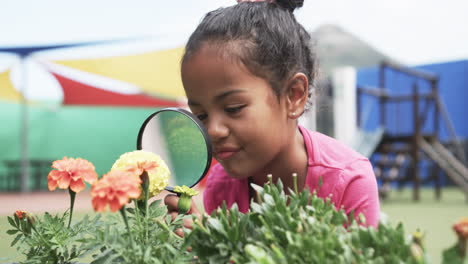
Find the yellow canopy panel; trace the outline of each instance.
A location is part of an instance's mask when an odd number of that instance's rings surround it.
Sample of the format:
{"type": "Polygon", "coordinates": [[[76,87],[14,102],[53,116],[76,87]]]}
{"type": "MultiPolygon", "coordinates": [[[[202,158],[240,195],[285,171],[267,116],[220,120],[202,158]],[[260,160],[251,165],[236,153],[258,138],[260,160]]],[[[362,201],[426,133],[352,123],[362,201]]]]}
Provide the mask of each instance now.
{"type": "Polygon", "coordinates": [[[135,55],[94,59],[72,60],[66,60],[54,61],[55,63],[83,71],[101,75],[114,79],[130,83],[139,86],[143,91],[154,94],[158,96],[170,98],[176,98],[185,97],[180,75],[180,62],[184,49],[181,47],[172,49],[157,51],[135,55]]]}
{"type": "Polygon", "coordinates": [[[13,101],[18,102],[22,100],[22,96],[21,93],[16,90],[12,84],[10,80],[10,70],[7,70],[7,71],[0,73],[0,100],[2,100],[13,101]]]}

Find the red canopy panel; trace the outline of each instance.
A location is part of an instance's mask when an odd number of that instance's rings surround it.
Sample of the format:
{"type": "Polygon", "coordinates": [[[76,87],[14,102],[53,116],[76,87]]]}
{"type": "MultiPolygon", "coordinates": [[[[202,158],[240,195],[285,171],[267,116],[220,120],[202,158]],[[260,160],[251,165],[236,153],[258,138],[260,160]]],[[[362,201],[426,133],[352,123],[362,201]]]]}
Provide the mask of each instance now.
{"type": "Polygon", "coordinates": [[[134,94],[124,94],[106,90],[82,83],[68,78],[53,72],[51,72],[60,84],[62,87],[64,95],[63,102],[64,105],[82,105],[105,106],[129,106],[152,107],[180,107],[181,103],[174,100],[169,100],[157,98],[140,93],[134,94]]]}

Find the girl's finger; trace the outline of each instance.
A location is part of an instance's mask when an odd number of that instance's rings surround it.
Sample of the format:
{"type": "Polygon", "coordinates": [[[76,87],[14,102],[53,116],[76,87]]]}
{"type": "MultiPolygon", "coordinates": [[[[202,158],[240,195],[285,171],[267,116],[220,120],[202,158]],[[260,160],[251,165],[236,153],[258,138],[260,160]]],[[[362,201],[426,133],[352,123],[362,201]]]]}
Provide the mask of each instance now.
{"type": "Polygon", "coordinates": [[[175,233],[177,235],[181,237],[184,237],[184,233],[182,229],[183,228],[180,228],[176,230],[175,233]]]}
{"type": "Polygon", "coordinates": [[[177,211],[173,211],[168,213],[171,215],[171,218],[173,222],[178,215],[179,215],[177,211]]]}
{"type": "Polygon", "coordinates": [[[176,211],[176,212],[178,211],[178,207],[177,206],[179,198],[177,195],[173,194],[169,194],[165,196],[164,201],[164,202],[167,207],[169,212],[176,211]]]}

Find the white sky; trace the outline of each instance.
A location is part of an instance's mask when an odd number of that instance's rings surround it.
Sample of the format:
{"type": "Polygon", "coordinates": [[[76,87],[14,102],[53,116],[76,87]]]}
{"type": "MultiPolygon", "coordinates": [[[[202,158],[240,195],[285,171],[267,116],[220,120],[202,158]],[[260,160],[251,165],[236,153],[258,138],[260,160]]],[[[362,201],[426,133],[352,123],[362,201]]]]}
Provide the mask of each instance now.
{"type": "MultiPolygon", "coordinates": [[[[0,46],[10,46],[40,44],[50,44],[147,36],[152,36],[156,40],[161,38],[182,44],[206,12],[218,7],[235,4],[235,0],[202,0],[192,1],[186,0],[172,1],[152,0],[138,1],[108,0],[84,0],[74,1],[52,0],[31,1],[19,0],[0,0],[0,46]]],[[[304,7],[296,12],[298,19],[307,29],[312,30],[322,24],[334,23],[340,26],[396,60],[412,65],[463,59],[468,59],[468,1],[463,0],[305,0],[304,7]]],[[[11,56],[0,56],[0,72],[4,63],[10,60],[11,56]]]]}

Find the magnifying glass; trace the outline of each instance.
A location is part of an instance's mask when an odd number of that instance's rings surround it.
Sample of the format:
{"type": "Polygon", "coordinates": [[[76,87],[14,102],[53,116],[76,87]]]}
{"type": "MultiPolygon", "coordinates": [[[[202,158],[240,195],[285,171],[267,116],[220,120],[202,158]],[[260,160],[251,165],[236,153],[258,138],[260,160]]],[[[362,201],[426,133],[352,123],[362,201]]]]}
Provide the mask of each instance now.
{"type": "Polygon", "coordinates": [[[169,186],[165,189],[174,193],[174,186],[180,186],[184,185],[192,187],[202,180],[207,173],[210,167],[212,158],[212,151],[211,142],[207,132],[201,122],[192,114],[184,109],[176,108],[164,108],[152,114],[145,120],[140,129],[137,140],[137,149],[155,153],[159,155],[166,163],[171,171],[169,186]]]}

